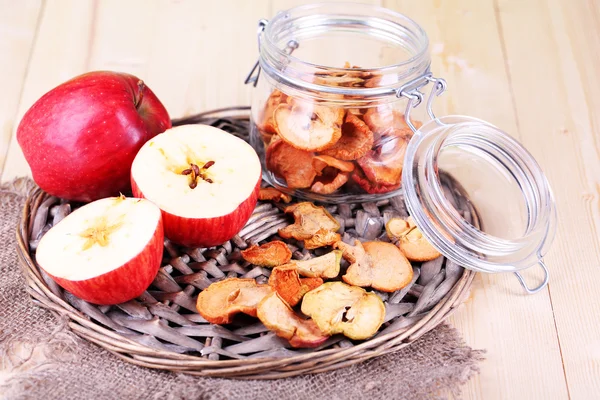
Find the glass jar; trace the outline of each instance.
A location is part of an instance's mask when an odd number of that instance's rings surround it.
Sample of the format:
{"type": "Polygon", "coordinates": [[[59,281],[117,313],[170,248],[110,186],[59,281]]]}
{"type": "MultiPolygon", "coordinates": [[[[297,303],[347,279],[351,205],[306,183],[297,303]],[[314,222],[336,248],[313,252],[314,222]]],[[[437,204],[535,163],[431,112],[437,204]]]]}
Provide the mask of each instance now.
{"type": "Polygon", "coordinates": [[[430,61],[427,36],[420,26],[408,18],[385,9],[362,4],[323,4],[299,7],[279,14],[267,24],[259,37],[260,49],[260,66],[263,72],[253,96],[252,113],[252,144],[264,161],[265,179],[273,185],[300,197],[331,202],[363,201],[395,195],[399,190],[405,150],[413,132],[405,122],[403,113],[409,98],[396,96],[399,88],[429,73],[430,61]]]}
{"type": "Polygon", "coordinates": [[[435,117],[432,108],[433,100],[444,92],[447,83],[431,74],[427,35],[419,25],[408,17],[386,9],[365,4],[331,3],[301,6],[279,13],[270,21],[260,20],[258,33],[259,60],[245,82],[254,82],[250,141],[262,160],[264,179],[277,188],[300,198],[331,203],[375,201],[402,194],[408,210],[425,237],[446,257],[470,269],[488,272],[515,272],[528,293],[537,292],[547,283],[547,271],[542,259],[554,236],[556,216],[553,196],[540,167],[526,150],[506,133],[483,121],[463,116],[435,117]],[[536,264],[545,270],[544,282],[536,288],[528,289],[518,271],[536,264]],[[458,205],[442,181],[452,179],[454,189],[470,200],[458,205]]]}

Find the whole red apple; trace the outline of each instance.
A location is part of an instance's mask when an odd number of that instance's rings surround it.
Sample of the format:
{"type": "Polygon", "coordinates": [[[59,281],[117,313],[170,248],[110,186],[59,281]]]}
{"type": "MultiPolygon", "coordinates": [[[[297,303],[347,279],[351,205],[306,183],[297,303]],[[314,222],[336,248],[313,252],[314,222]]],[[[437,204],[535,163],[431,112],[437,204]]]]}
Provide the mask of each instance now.
{"type": "Polygon", "coordinates": [[[131,174],[133,196],[145,198],[155,203],[162,211],[165,232],[165,236],[174,242],[189,247],[209,247],[221,244],[232,238],[247,222],[256,206],[261,180],[261,167],[257,154],[248,143],[222,130],[206,125],[186,125],[170,129],[149,141],[141,148],[132,165],[131,174]]]}
{"type": "Polygon", "coordinates": [[[87,202],[128,191],[130,168],[136,153],[147,140],[171,127],[170,118],[165,108],[150,89],[138,78],[129,74],[105,71],[99,71],[80,75],[60,85],[44,95],[26,112],[17,129],[17,138],[32,172],[34,181],[47,193],[66,199],[87,202]]]}
{"type": "Polygon", "coordinates": [[[97,304],[118,304],[140,296],[152,282],[158,272],[162,260],[164,236],[161,212],[155,205],[147,200],[121,197],[113,197],[95,201],[76,210],[52,228],[42,237],[36,252],[37,263],[62,287],[81,299],[97,304]]]}

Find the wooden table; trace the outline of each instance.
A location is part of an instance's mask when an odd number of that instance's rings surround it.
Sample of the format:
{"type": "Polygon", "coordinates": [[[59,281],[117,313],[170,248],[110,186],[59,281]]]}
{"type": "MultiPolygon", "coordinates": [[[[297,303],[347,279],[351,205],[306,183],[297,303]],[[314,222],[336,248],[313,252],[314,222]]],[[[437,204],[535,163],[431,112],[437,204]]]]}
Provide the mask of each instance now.
{"type": "MultiPolygon", "coordinates": [[[[555,191],[559,214],[558,233],[553,248],[546,258],[552,276],[548,288],[534,296],[525,296],[513,275],[478,275],[470,301],[451,320],[470,346],[487,349],[487,360],[482,364],[481,373],[465,386],[464,399],[588,399],[600,397],[600,113],[600,87],[597,76],[600,63],[600,3],[590,0],[454,0],[450,1],[376,0],[371,2],[406,13],[424,26],[430,37],[434,73],[447,79],[450,91],[439,99],[439,112],[474,115],[499,125],[519,139],[531,151],[543,167],[555,191]]],[[[174,117],[222,106],[250,104],[251,88],[243,85],[243,78],[257,57],[255,30],[258,18],[271,16],[277,11],[303,2],[294,0],[147,1],[104,0],[0,1],[0,172],[4,181],[30,173],[13,134],[22,115],[43,93],[73,76],[91,70],[103,69],[127,71],[145,79],[174,117]]],[[[534,272],[525,275],[533,281],[538,277],[534,272]]]]}

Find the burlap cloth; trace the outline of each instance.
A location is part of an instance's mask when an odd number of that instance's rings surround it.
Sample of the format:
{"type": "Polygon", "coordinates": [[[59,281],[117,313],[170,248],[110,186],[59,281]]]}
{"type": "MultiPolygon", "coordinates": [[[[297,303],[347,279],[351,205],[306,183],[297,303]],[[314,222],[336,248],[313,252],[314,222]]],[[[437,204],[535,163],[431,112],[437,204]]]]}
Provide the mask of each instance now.
{"type": "Polygon", "coordinates": [[[200,378],[142,368],[121,361],[102,349],[79,338],[65,328],[65,323],[48,311],[33,304],[25,291],[25,282],[20,273],[15,252],[15,229],[27,192],[33,185],[30,180],[22,179],[0,187],[0,358],[0,399],[95,399],[278,399],[425,399],[460,396],[460,386],[478,371],[477,364],[483,357],[482,352],[468,348],[454,329],[446,325],[442,325],[401,351],[333,372],[271,381],[240,381],[224,379],[200,378]]]}

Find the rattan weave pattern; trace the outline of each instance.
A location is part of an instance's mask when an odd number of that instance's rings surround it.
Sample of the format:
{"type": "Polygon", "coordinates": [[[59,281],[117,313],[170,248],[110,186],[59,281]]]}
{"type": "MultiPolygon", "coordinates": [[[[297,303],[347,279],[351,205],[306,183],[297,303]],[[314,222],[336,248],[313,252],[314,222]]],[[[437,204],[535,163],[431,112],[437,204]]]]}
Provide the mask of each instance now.
{"type": "MultiPolygon", "coordinates": [[[[317,349],[290,349],[286,341],[278,338],[255,319],[242,316],[226,327],[208,324],[195,310],[195,297],[212,282],[228,277],[253,278],[262,283],[267,281],[270,269],[250,265],[241,258],[240,251],[250,244],[278,238],[277,231],[291,222],[278,205],[260,202],[248,223],[236,237],[220,246],[208,249],[185,249],[166,241],[163,264],[151,287],[138,299],[115,306],[96,306],[77,298],[56,285],[35,263],[35,247],[44,233],[77,206],[37,190],[28,197],[17,232],[18,256],[28,284],[27,290],[36,303],[68,318],[70,329],[78,335],[104,348],[123,360],[139,365],[197,375],[250,379],[272,379],[328,371],[357,363],[404,347],[435,327],[451,314],[467,297],[475,273],[442,258],[414,266],[414,278],[410,285],[400,291],[391,294],[377,292],[386,303],[386,322],[374,337],[365,341],[351,341],[341,336],[334,336],[317,349]]],[[[340,222],[344,241],[351,242],[356,238],[363,240],[386,240],[383,224],[392,217],[407,217],[402,196],[373,203],[328,205],[328,209],[340,222]]],[[[215,111],[175,121],[174,125],[188,123],[202,123],[215,125],[247,140],[249,123],[247,107],[215,111]]],[[[477,218],[476,212],[448,177],[444,177],[447,191],[467,218],[477,218]]],[[[292,240],[286,240],[296,259],[305,259],[321,254],[322,250],[308,251],[292,240]]]]}

